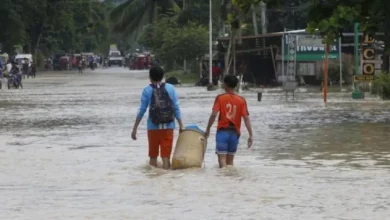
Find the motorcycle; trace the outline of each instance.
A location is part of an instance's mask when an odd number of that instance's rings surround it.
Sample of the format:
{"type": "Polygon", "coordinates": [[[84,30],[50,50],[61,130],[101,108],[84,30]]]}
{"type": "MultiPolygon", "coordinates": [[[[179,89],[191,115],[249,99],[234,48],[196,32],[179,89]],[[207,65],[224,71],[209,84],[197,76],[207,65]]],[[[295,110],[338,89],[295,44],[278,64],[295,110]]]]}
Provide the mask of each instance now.
{"type": "Polygon", "coordinates": [[[8,89],[14,88],[17,89],[20,87],[22,90],[23,88],[20,77],[15,74],[9,74],[7,82],[8,89]]]}

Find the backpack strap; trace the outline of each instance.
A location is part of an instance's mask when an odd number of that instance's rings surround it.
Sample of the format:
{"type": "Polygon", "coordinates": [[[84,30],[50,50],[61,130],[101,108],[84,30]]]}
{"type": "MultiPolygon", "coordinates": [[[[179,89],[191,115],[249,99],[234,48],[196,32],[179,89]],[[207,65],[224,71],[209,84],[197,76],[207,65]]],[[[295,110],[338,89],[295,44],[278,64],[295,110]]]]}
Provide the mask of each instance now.
{"type": "Polygon", "coordinates": [[[165,87],[165,83],[163,83],[159,84],[159,87],[155,84],[152,83],[149,85],[153,88],[163,88],[165,87]]]}

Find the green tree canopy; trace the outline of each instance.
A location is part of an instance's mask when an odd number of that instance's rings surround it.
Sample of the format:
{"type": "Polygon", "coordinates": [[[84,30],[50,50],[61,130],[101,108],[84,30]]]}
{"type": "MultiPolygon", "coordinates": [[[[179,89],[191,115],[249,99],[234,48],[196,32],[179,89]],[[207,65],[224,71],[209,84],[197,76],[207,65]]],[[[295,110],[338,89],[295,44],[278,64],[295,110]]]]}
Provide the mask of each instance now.
{"type": "Polygon", "coordinates": [[[328,1],[320,0],[313,0],[308,17],[308,26],[307,30],[312,33],[319,32],[324,38],[325,43],[331,44],[343,31],[347,29],[351,30],[355,22],[360,23],[360,31],[367,33],[380,32],[384,32],[385,53],[383,57],[383,67],[387,72],[389,68],[389,61],[388,52],[390,48],[390,16],[389,12],[390,8],[390,0],[326,0],[328,1]]]}
{"type": "Polygon", "coordinates": [[[168,17],[164,17],[154,24],[147,26],[141,36],[139,42],[144,45],[153,50],[156,55],[163,61],[169,64],[176,63],[180,63],[186,60],[194,60],[204,55],[207,51],[209,42],[208,41],[208,29],[204,26],[194,23],[189,23],[185,26],[181,26],[168,17]]]}
{"type": "Polygon", "coordinates": [[[0,33],[0,42],[4,45],[5,51],[12,53],[14,45],[22,45],[25,52],[34,53],[38,50],[49,53],[58,50],[69,52],[84,50],[93,50],[109,36],[109,28],[105,13],[113,7],[110,1],[102,2],[98,0],[31,0],[27,1],[23,0],[6,0],[0,6],[0,25],[3,29],[0,33]]]}
{"type": "Polygon", "coordinates": [[[174,0],[128,0],[118,6],[111,12],[110,19],[113,25],[113,30],[114,32],[123,34],[134,40],[140,35],[143,29],[146,25],[154,23],[158,20],[159,15],[163,14],[167,14],[175,10],[179,10],[178,6],[174,0]]]}

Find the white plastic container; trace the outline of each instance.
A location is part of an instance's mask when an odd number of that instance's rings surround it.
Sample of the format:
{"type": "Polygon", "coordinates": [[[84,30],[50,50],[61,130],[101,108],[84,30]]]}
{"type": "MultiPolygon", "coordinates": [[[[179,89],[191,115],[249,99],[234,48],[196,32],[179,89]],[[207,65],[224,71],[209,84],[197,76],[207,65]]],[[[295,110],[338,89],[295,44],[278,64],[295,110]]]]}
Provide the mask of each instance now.
{"type": "Polygon", "coordinates": [[[198,168],[201,168],[204,160],[205,152],[207,148],[207,141],[205,137],[203,132],[195,129],[187,129],[180,133],[178,138],[172,159],[172,168],[175,169],[198,168]]]}

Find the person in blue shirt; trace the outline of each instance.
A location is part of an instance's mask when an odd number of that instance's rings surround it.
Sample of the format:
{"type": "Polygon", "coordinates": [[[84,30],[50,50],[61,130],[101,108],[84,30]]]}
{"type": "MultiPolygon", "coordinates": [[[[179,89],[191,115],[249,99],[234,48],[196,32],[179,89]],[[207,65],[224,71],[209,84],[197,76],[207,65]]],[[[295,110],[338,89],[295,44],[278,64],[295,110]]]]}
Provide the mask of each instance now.
{"type": "Polygon", "coordinates": [[[175,125],[175,118],[177,121],[182,132],[183,128],[183,125],[178,97],[173,85],[166,83],[162,83],[164,75],[164,71],[161,67],[155,66],[149,70],[149,76],[151,84],[147,86],[143,89],[139,111],[136,118],[131,136],[133,140],[137,140],[137,129],[142,119],[148,108],[149,108],[149,115],[147,121],[147,123],[150,165],[156,167],[157,167],[157,159],[159,155],[159,151],[163,162],[163,169],[170,169],[170,158],[172,150],[173,140],[175,125]]]}

